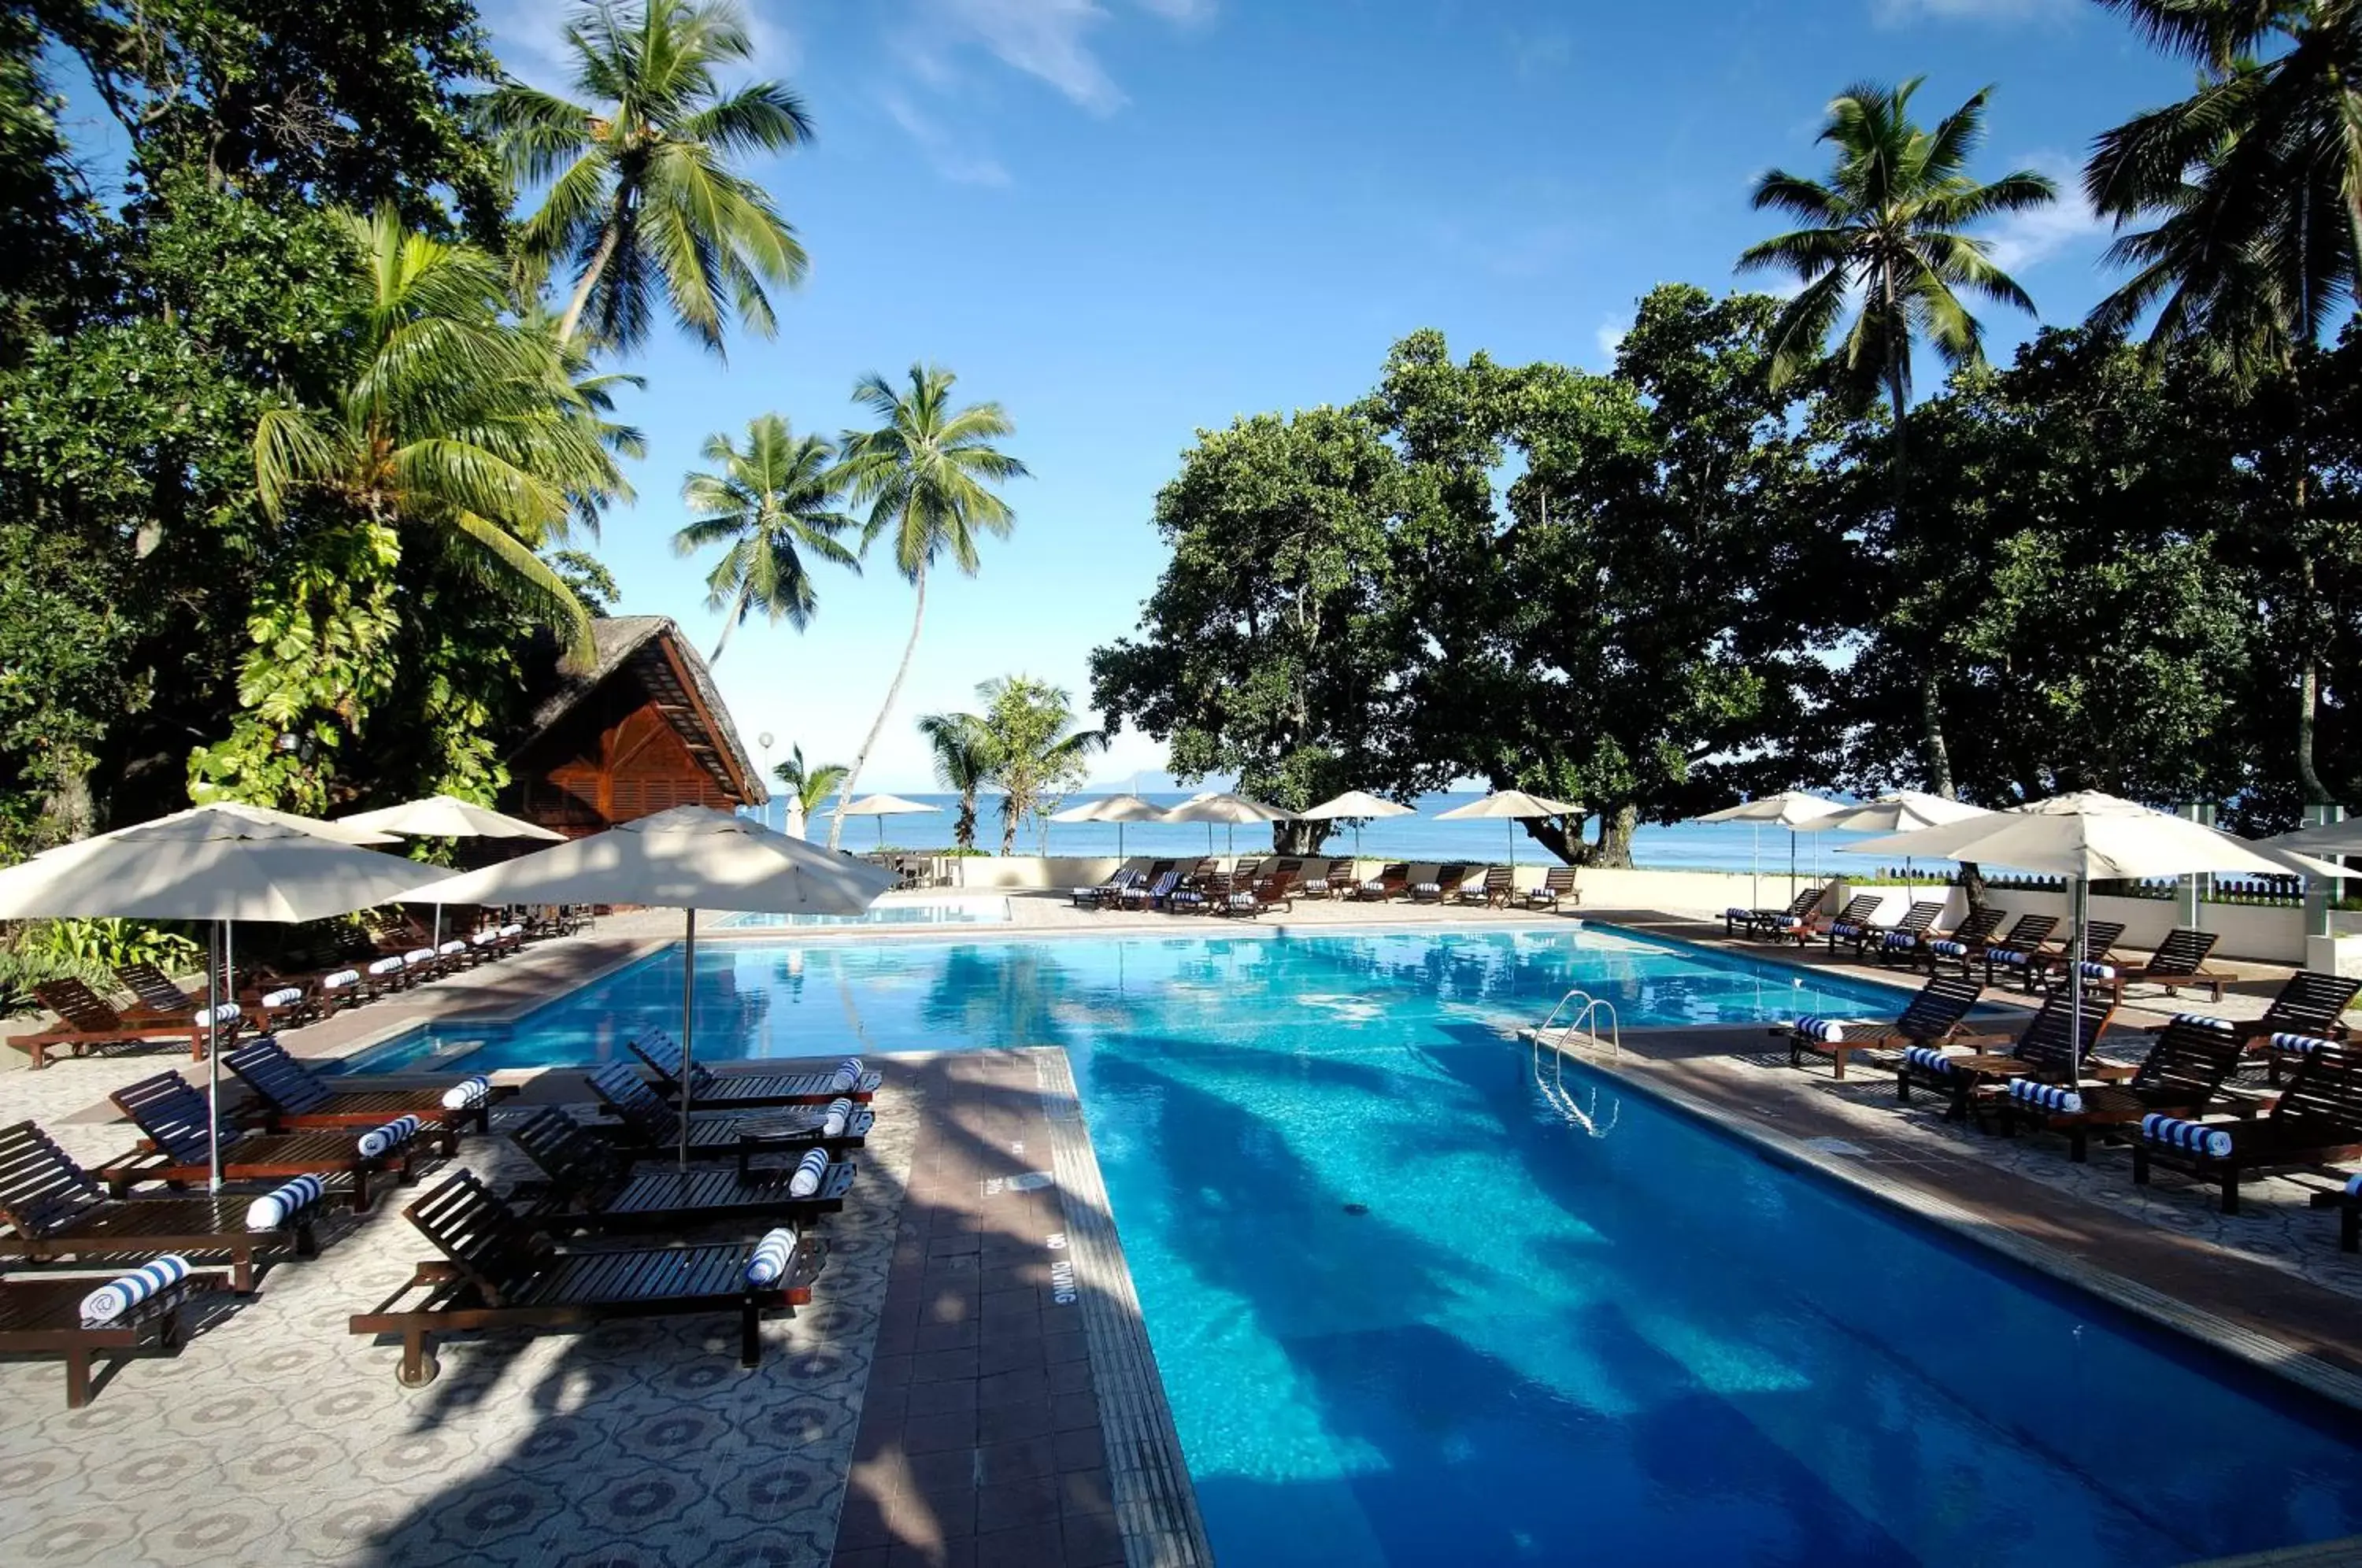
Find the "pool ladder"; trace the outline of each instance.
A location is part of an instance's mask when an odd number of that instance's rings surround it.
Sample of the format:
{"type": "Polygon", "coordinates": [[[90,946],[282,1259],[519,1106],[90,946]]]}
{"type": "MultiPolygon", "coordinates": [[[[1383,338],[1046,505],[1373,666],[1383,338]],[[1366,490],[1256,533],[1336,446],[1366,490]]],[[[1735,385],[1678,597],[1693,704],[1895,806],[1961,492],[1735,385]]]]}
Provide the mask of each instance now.
{"type": "Polygon", "coordinates": [[[1536,1088],[1556,1113],[1593,1136],[1604,1136],[1615,1125],[1617,1108],[1613,1102],[1604,1124],[1598,1115],[1599,1090],[1593,1087],[1586,1106],[1563,1083],[1563,1065],[1570,1043],[1584,1041],[1607,1049],[1613,1058],[1620,1058],[1620,1021],[1613,1003],[1573,988],[1562,996],[1540,1026],[1530,1032],[1530,1069],[1536,1088]],[[1545,1074],[1541,1055],[1546,1048],[1551,1054],[1549,1071],[1545,1074]],[[1562,1029],[1558,1026],[1562,1014],[1570,1019],[1562,1029]]]}

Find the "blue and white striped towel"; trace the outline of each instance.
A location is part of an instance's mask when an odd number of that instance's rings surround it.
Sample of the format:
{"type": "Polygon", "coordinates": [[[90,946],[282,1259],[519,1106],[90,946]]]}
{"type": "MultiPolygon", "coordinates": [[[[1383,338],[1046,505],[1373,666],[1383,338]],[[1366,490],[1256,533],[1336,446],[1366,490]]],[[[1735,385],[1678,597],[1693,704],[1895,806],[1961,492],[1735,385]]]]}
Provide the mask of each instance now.
{"type": "Polygon", "coordinates": [[[325,1195],[325,1184],[318,1176],[306,1175],[298,1176],[256,1199],[246,1211],[245,1221],[249,1231],[265,1231],[276,1230],[298,1213],[320,1201],[325,1195]]]}
{"type": "Polygon", "coordinates": [[[824,1110],[821,1126],[822,1137],[835,1138],[844,1135],[855,1112],[855,1103],[848,1099],[840,1097],[830,1101],[824,1110]]]}
{"type": "Polygon", "coordinates": [[[463,954],[467,951],[468,944],[457,938],[444,942],[436,950],[437,955],[447,956],[463,954]]]}
{"type": "Polygon", "coordinates": [[[2213,1158],[2225,1158],[2233,1152],[2234,1143],[2231,1133],[2223,1128],[2158,1113],[2151,1113],[2142,1118],[2141,1133],[2148,1141],[2213,1158]]]}
{"type": "Polygon", "coordinates": [[[2023,951],[2003,948],[1994,948],[1987,951],[1988,962],[2016,966],[2025,966],[2029,962],[2029,955],[2023,951]]]}
{"type": "Polygon", "coordinates": [[[419,947],[406,952],[403,956],[403,963],[406,966],[417,966],[432,962],[436,956],[436,951],[430,947],[419,947]]]}
{"type": "Polygon", "coordinates": [[[99,1327],[113,1321],[154,1295],[187,1278],[191,1269],[185,1258],[169,1253],[91,1292],[81,1304],[82,1321],[85,1327],[99,1327]]]}
{"type": "Polygon", "coordinates": [[[359,971],[351,967],[332,972],[323,977],[320,983],[323,989],[331,990],[357,985],[360,978],[359,971]]]}
{"type": "Polygon", "coordinates": [[[2173,1016],[2171,1022],[2178,1025],[2189,1025],[2206,1028],[2226,1033],[2235,1032],[2234,1026],[2230,1021],[2209,1015],[2180,1013],[2173,1016]]]}
{"type": "Polygon", "coordinates": [[[2086,1108],[2080,1093],[2059,1086],[2042,1084],[2024,1077],[2009,1081],[2006,1091],[2013,1099],[2053,1114],[2065,1115],[2081,1115],[2086,1108]]]}
{"type": "Polygon", "coordinates": [[[2362,1198],[2362,1174],[2357,1174],[2347,1178],[2343,1190],[2349,1198],[2362,1198]]]}
{"type": "Polygon", "coordinates": [[[304,994],[300,988],[290,987],[273,990],[263,995],[259,1000],[259,1005],[266,1010],[273,1010],[292,1006],[302,1001],[304,994]]]}
{"type": "Polygon", "coordinates": [[[502,924],[498,929],[499,934],[505,938],[521,934],[525,930],[522,922],[512,922],[502,924]]]}
{"type": "Polygon", "coordinates": [[[2113,980],[2117,977],[2117,971],[2114,966],[2101,963],[2085,961],[2080,964],[2079,967],[2084,979],[2113,980]]]}
{"type": "Polygon", "coordinates": [[[1843,1024],[1838,1021],[1812,1015],[1804,1015],[1794,1019],[1792,1027],[1795,1033],[1806,1039],[1827,1043],[1835,1043],[1843,1040],[1843,1024]]]}
{"type": "Polygon", "coordinates": [[[478,1104],[488,1097],[491,1086],[487,1076],[479,1074],[469,1077],[445,1092],[441,1099],[441,1104],[448,1110],[464,1110],[478,1104]]]}
{"type": "Polygon", "coordinates": [[[193,1014],[193,1021],[197,1027],[208,1028],[219,1025],[234,1025],[241,1021],[242,1015],[237,1006],[226,1003],[200,1010],[193,1014]]]}
{"type": "Polygon", "coordinates": [[[1881,945],[1889,949],[1909,949],[1917,946],[1919,939],[1915,933],[1904,932],[1892,932],[1883,933],[1881,945]]]}
{"type": "Polygon", "coordinates": [[[358,1142],[357,1152],[363,1158],[378,1158],[400,1147],[414,1137],[423,1124],[418,1116],[406,1114],[363,1134],[358,1142]]]}
{"type": "Polygon", "coordinates": [[[1909,1065],[1937,1075],[1949,1076],[1953,1071],[1949,1055],[1940,1048],[1916,1045],[1904,1049],[1904,1059],[1909,1065]]]}
{"type": "Polygon", "coordinates": [[[1424,893],[1440,893],[1440,883],[1434,881],[1421,881],[1414,885],[1414,891],[1424,893]]]}
{"type": "Polygon", "coordinates": [[[372,976],[381,976],[397,972],[405,966],[409,960],[402,956],[388,956],[371,962],[368,966],[368,972],[372,976]]]}
{"type": "Polygon", "coordinates": [[[793,1228],[782,1227],[769,1231],[758,1241],[745,1266],[745,1278],[749,1286],[761,1287],[775,1285],[787,1277],[798,1250],[799,1234],[793,1228]]]}
{"type": "Polygon", "coordinates": [[[1929,952],[1946,956],[1964,957],[1968,951],[1966,944],[1958,941],[1947,939],[1937,939],[1929,942],[1926,944],[1929,952]]]}
{"type": "Polygon", "coordinates": [[[831,1162],[826,1150],[815,1148],[806,1152],[798,1164],[789,1184],[789,1196],[800,1198],[811,1197],[818,1191],[826,1176],[831,1162]]]}
{"type": "Polygon", "coordinates": [[[832,1088],[839,1095],[848,1094],[859,1088],[864,1075],[864,1064],[859,1057],[849,1057],[843,1060],[833,1073],[831,1082],[832,1088]]]}
{"type": "Polygon", "coordinates": [[[1857,937],[1864,934],[1864,928],[1857,923],[1840,921],[1830,923],[1829,931],[1833,935],[1846,937],[1857,937]]]}
{"type": "Polygon", "coordinates": [[[2333,1043],[2322,1038],[2296,1032],[2275,1032],[2269,1036],[2269,1045],[2275,1050],[2301,1055],[2309,1055],[2315,1051],[2330,1046],[2333,1043]]]}
{"type": "Polygon", "coordinates": [[[483,930],[473,933],[469,940],[475,945],[480,947],[488,946],[497,944],[500,939],[500,933],[491,930],[483,930]]]}
{"type": "Polygon", "coordinates": [[[1750,918],[1753,911],[1737,907],[1727,907],[1724,912],[1725,920],[1747,920],[1750,918]]]}

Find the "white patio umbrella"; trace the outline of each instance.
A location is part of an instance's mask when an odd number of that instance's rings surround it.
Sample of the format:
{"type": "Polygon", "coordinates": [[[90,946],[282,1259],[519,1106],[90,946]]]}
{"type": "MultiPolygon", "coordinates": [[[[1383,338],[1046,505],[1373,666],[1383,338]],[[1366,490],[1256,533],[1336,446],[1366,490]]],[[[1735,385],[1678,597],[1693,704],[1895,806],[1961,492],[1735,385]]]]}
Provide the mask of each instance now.
{"type": "MultiPolygon", "coordinates": [[[[339,825],[413,838],[489,837],[564,842],[565,834],[441,793],[403,803],[335,819],[339,825]]],[[[440,948],[442,903],[434,904],[432,944],[440,948]]]]}
{"type": "MultiPolygon", "coordinates": [[[[1920,791],[1900,790],[1841,810],[1819,821],[1819,829],[1890,834],[1907,832],[1988,814],[1984,808],[1920,791]]],[[[1906,883],[1910,876],[1912,856],[1905,856],[1906,883]]]]}
{"type": "Polygon", "coordinates": [[[1164,814],[1164,810],[1134,793],[1119,793],[1086,801],[1054,813],[1049,820],[1053,822],[1114,822],[1119,828],[1119,859],[1123,856],[1123,827],[1127,823],[1160,820],[1164,814]]]}
{"type": "Polygon", "coordinates": [[[1845,810],[1843,803],[1801,790],[1785,790],[1706,814],[1693,820],[1703,823],[1747,822],[1757,830],[1751,852],[1750,878],[1750,907],[1760,903],[1760,829],[1766,823],[1786,828],[1791,834],[1791,896],[1795,895],[1795,834],[1799,832],[1821,832],[1829,825],[1827,819],[1845,810]]]}
{"type": "MultiPolygon", "coordinates": [[[[0,918],[127,918],[213,922],[226,968],[234,971],[233,926],[237,921],[302,922],[403,899],[434,870],[347,841],[356,830],[259,808],[212,804],[57,847],[0,872],[0,918]]],[[[208,1021],[216,1032],[208,1048],[208,1091],[216,1124],[219,1109],[219,1021],[208,1021]]],[[[218,1143],[211,1153],[211,1186],[221,1186],[218,1143]]],[[[234,985],[213,999],[215,1006],[235,997],[234,985]]]]}
{"type": "Polygon", "coordinates": [[[1513,790],[1495,791],[1473,802],[1438,813],[1437,820],[1456,820],[1502,818],[1507,821],[1509,863],[1515,865],[1516,845],[1515,821],[1556,816],[1581,816],[1584,809],[1578,805],[1562,803],[1513,790]]]}
{"type": "Polygon", "coordinates": [[[2056,797],[2007,811],[1840,847],[1840,853],[1918,855],[1969,860],[2064,876],[2070,879],[2075,934],[2070,963],[2070,1087],[2080,1079],[2082,971],[2080,957],[2086,922],[2089,880],[2095,878],[2148,878],[2220,871],[2286,874],[2285,863],[2231,835],[2196,823],[2094,790],[2056,797]]]}
{"type": "Polygon", "coordinates": [[[883,819],[886,815],[901,814],[933,813],[939,811],[938,807],[888,794],[880,794],[860,799],[840,808],[843,815],[871,815],[877,819],[878,848],[883,849],[883,819]]]}
{"type": "Polygon", "coordinates": [[[1416,815],[1413,808],[1356,790],[1347,791],[1295,814],[1304,820],[1329,821],[1350,819],[1354,822],[1355,856],[1359,859],[1361,849],[1361,823],[1366,820],[1416,815]]]}
{"type": "Polygon", "coordinates": [[[417,889],[413,896],[454,902],[581,901],[679,907],[686,912],[680,1036],[683,1058],[680,1164],[687,1167],[690,1096],[689,1066],[693,1060],[696,921],[698,909],[795,914],[859,914],[893,884],[891,873],[851,856],[789,837],[753,820],[702,806],[683,805],[621,824],[607,831],[417,889]]]}
{"type": "Polygon", "coordinates": [[[1291,819],[1296,814],[1231,792],[1208,792],[1162,812],[1154,820],[1168,823],[1205,823],[1209,829],[1209,853],[1212,853],[1212,825],[1217,823],[1227,824],[1226,843],[1231,853],[1235,851],[1235,825],[1241,823],[1266,823],[1291,819]]]}

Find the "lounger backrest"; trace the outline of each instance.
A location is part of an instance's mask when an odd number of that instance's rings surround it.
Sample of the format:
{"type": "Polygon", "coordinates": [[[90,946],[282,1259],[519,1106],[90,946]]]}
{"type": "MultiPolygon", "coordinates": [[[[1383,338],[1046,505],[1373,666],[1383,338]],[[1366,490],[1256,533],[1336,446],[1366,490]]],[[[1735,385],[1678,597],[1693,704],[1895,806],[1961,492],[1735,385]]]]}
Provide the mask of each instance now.
{"type": "Polygon", "coordinates": [[[1895,1032],[1922,1043],[1935,1043],[1944,1039],[1957,1028],[1981,994],[1982,985],[1965,977],[1942,976],[1931,978],[1914,998],[1898,1019],[1895,1032]]]}
{"type": "Polygon", "coordinates": [[[1927,932],[1943,909],[1942,902],[1914,902],[1895,928],[1899,931],[1916,933],[1927,932]]]}
{"type": "Polygon", "coordinates": [[[1301,874],[1304,862],[1299,858],[1281,858],[1269,875],[1278,878],[1292,878],[1301,874]]]}
{"type": "Polygon", "coordinates": [[[2129,1087],[2158,1103],[2205,1107],[2219,1091],[2226,1078],[2238,1068],[2244,1051],[2235,1030],[2230,1025],[2179,1015],[2160,1032],[2129,1087]]]}
{"type": "Polygon", "coordinates": [[[1401,882],[1407,881],[1410,868],[1408,863],[1391,863],[1385,866],[1381,871],[1379,880],[1383,882],[1401,882]]]}
{"type": "Polygon", "coordinates": [[[1160,878],[1175,870],[1175,861],[1169,859],[1162,859],[1154,862],[1149,868],[1148,876],[1153,879],[1160,878]]]}
{"type": "Polygon", "coordinates": [[[1175,870],[1168,869],[1157,877],[1151,889],[1152,898],[1162,899],[1170,894],[1178,885],[1181,874],[1175,870]]]}
{"type": "Polygon", "coordinates": [[[79,978],[66,977],[40,983],[32,988],[35,997],[73,1029],[87,1032],[119,1032],[127,1027],[119,1012],[79,978]]]}
{"type": "Polygon", "coordinates": [[[2286,1080],[2281,1098],[2268,1119],[2283,1129],[2280,1136],[2307,1147],[2328,1148],[2362,1144],[2362,1054],[2345,1043],[2323,1043],[2306,1053],[2286,1080]]]}
{"type": "Polygon", "coordinates": [[[2059,922],[2058,917],[2047,915],[2021,915],[1996,945],[2008,949],[2028,953],[2047,940],[2059,922]]]}
{"type": "MultiPolygon", "coordinates": [[[[2077,1064],[2070,1055],[2070,1021],[2076,1017],[2070,988],[2062,986],[2053,992],[2024,1031],[2013,1054],[2037,1072],[2061,1075],[2077,1064]]],[[[2115,1008],[2113,988],[2092,986],[2082,988],[2079,1028],[2073,1037],[2083,1057],[2088,1055],[2113,1018],[2115,1008]]]]}
{"type": "Polygon", "coordinates": [[[589,1196],[595,1206],[600,1192],[618,1187],[629,1179],[630,1163],[613,1146],[581,1126],[560,1107],[544,1107],[510,1132],[514,1142],[550,1179],[553,1185],[568,1196],[589,1196]]]}
{"type": "MultiPolygon", "coordinates": [[[[1797,893],[1787,911],[1790,917],[1800,918],[1816,909],[1823,898],[1825,889],[1817,887],[1797,893]]],[[[1868,900],[1873,911],[1879,900],[1873,897],[1868,900]]]]}
{"type": "MultiPolygon", "coordinates": [[[[676,1087],[680,1083],[683,1066],[683,1055],[677,1041],[661,1031],[652,1030],[627,1041],[627,1049],[652,1070],[662,1084],[676,1087]]],[[[692,1077],[691,1090],[704,1088],[703,1076],[692,1077]]]]}
{"type": "Polygon", "coordinates": [[[1507,867],[1493,867],[1487,868],[1484,881],[1484,889],[1488,892],[1505,892],[1512,889],[1513,883],[1513,871],[1507,867]]]}
{"type": "Polygon", "coordinates": [[[2085,927],[2081,955],[2084,962],[2102,963],[2122,937],[2126,928],[2125,922],[2089,922],[2085,927]]]}
{"type": "Polygon", "coordinates": [[[2175,928],[2159,944],[2145,970],[2150,977],[2193,974],[2200,969],[2219,940],[2219,933],[2208,933],[2192,928],[2175,928]]]}
{"type": "Polygon", "coordinates": [[[1446,864],[1439,867],[1436,879],[1440,887],[1447,890],[1455,887],[1465,879],[1468,868],[1464,864],[1446,864]]]}
{"type": "Polygon", "coordinates": [[[224,1064],[264,1102],[284,1114],[301,1114],[319,1108],[331,1099],[331,1090],[308,1068],[287,1053],[272,1036],[266,1033],[229,1051],[223,1058],[224,1064]]]}
{"type": "Polygon", "coordinates": [[[1545,890],[1563,893],[1572,890],[1575,883],[1576,867],[1562,866],[1550,868],[1546,870],[1543,881],[1545,890]]]}
{"type": "Polygon", "coordinates": [[[2282,1031],[2326,1033],[2333,1030],[2362,986],[2362,981],[2313,971],[2300,971],[2289,978],[2265,1015],[2265,1021],[2282,1031]]]}
{"type": "MultiPolygon", "coordinates": [[[[148,1138],[177,1165],[206,1165],[210,1157],[212,1123],[205,1098],[176,1072],[169,1070],[116,1091],[109,1097],[148,1138]]],[[[226,1123],[222,1130],[222,1141],[228,1143],[237,1134],[226,1123]]]]}
{"type": "Polygon", "coordinates": [[[143,961],[117,966],[117,977],[145,1005],[157,1010],[186,1010],[192,1004],[190,997],[153,963],[143,961]]]}
{"type": "Polygon", "coordinates": [[[679,1119],[628,1062],[613,1062],[589,1076],[589,1084],[599,1099],[626,1122],[636,1135],[658,1146],[677,1142],[679,1134],[679,1119]]]}
{"type": "Polygon", "coordinates": [[[84,1212],[107,1202],[100,1185],[30,1120],[0,1130],[0,1219],[23,1236],[39,1237],[67,1227],[84,1212]]]}
{"type": "Polygon", "coordinates": [[[1330,860],[1323,878],[1332,886],[1350,879],[1352,875],[1355,862],[1350,858],[1338,858],[1330,860]]]}
{"type": "Polygon", "coordinates": [[[521,1219],[472,1172],[463,1169],[453,1174],[404,1209],[405,1217],[447,1257],[461,1275],[482,1293],[488,1305],[497,1307],[512,1301],[540,1266],[547,1243],[537,1243],[521,1219]]]}
{"type": "Polygon", "coordinates": [[[1996,907],[1986,907],[1970,912],[1954,932],[1952,939],[1965,943],[1981,942],[1991,936],[2007,912],[1996,907]]]}
{"type": "Polygon", "coordinates": [[[1880,895],[1860,895],[1850,900],[1836,918],[1838,922],[1858,924],[1871,921],[1876,914],[1883,901],[1880,895]]]}

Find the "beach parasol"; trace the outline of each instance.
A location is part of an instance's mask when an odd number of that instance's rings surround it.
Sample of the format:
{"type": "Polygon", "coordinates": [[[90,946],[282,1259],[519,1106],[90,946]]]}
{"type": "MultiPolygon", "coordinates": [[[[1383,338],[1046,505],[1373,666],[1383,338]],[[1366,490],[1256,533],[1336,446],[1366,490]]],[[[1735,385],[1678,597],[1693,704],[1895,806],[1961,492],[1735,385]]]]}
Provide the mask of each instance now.
{"type": "Polygon", "coordinates": [[[1292,819],[1294,813],[1230,792],[1209,792],[1196,797],[1161,813],[1155,820],[1167,823],[1206,823],[1209,829],[1209,855],[1212,852],[1212,824],[1219,823],[1229,825],[1226,839],[1229,851],[1235,852],[1235,825],[1241,823],[1266,823],[1292,819]]]}
{"type": "Polygon", "coordinates": [[[1354,822],[1355,856],[1358,861],[1361,851],[1361,825],[1363,821],[1416,814],[1413,808],[1357,790],[1348,791],[1295,814],[1304,820],[1329,821],[1350,819],[1354,822]]]}
{"type": "Polygon", "coordinates": [[[1438,813],[1437,820],[1506,819],[1512,824],[1508,829],[1509,864],[1516,864],[1516,821],[1551,817],[1579,817],[1584,813],[1582,806],[1562,803],[1513,790],[1495,791],[1475,801],[1438,813]]]}
{"type": "Polygon", "coordinates": [[[1058,812],[1048,818],[1052,822],[1114,822],[1119,829],[1119,859],[1123,857],[1123,826],[1128,823],[1163,820],[1165,811],[1136,794],[1120,793],[1088,801],[1058,812]]]}
{"type": "Polygon", "coordinates": [[[933,813],[940,812],[938,807],[888,794],[878,794],[855,801],[839,808],[840,815],[870,815],[877,819],[878,848],[884,849],[883,819],[886,815],[933,813]]]}
{"type": "Polygon", "coordinates": [[[1795,834],[1799,832],[1819,832],[1830,825],[1827,819],[1845,810],[1842,803],[1804,791],[1787,790],[1752,800],[1693,820],[1703,823],[1748,822],[1758,830],[1750,862],[1750,906],[1760,902],[1760,827],[1768,823],[1786,828],[1791,834],[1791,896],[1795,893],[1795,834]]]}

